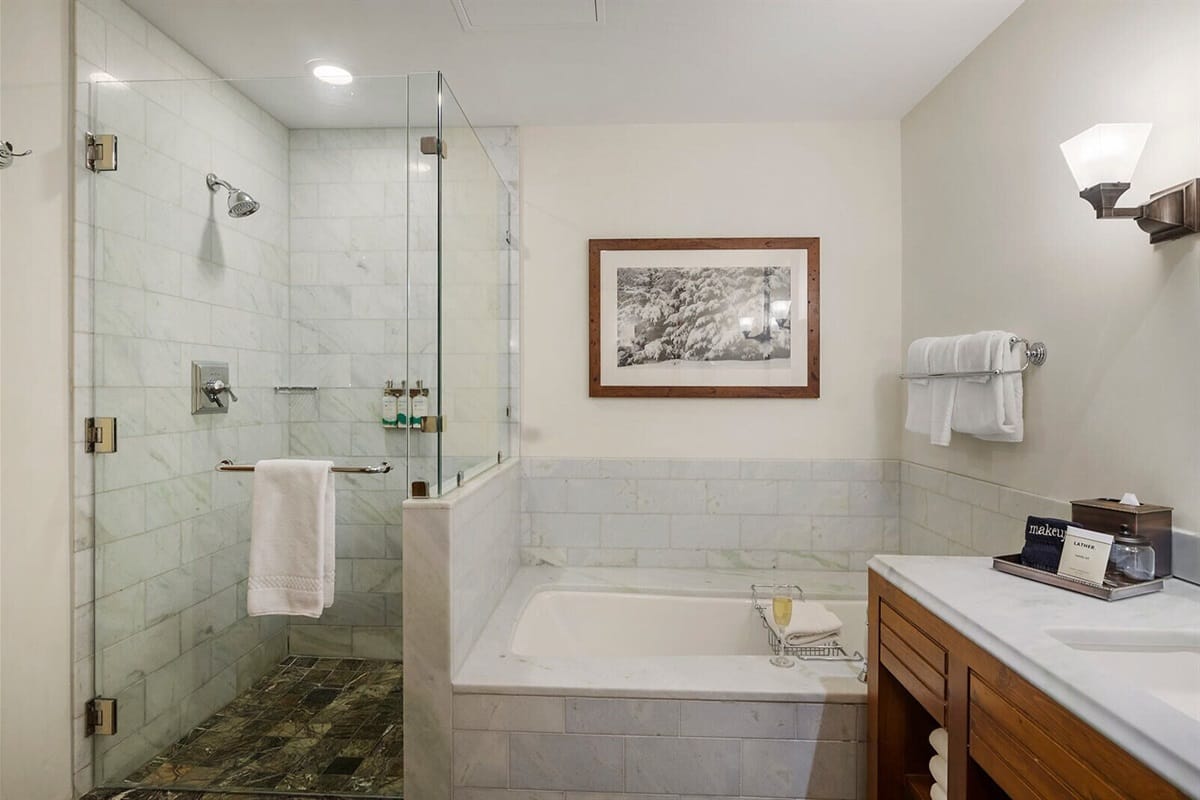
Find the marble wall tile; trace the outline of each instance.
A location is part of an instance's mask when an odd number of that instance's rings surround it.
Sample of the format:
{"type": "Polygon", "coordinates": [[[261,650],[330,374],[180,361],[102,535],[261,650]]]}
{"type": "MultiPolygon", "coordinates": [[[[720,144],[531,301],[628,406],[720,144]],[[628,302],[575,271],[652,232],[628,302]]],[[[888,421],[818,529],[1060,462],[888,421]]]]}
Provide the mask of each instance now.
{"type": "Polygon", "coordinates": [[[678,736],[680,731],[680,701],[671,700],[599,698],[568,698],[565,705],[565,730],[569,733],[614,734],[631,734],[655,736],[678,736]]]}
{"type": "Polygon", "coordinates": [[[453,735],[453,782],[455,786],[507,787],[509,778],[509,736],[504,733],[468,730],[456,730],[453,735]]]}
{"type": "Polygon", "coordinates": [[[681,701],[680,734],[684,736],[701,737],[753,738],[796,738],[796,706],[789,703],[767,703],[724,701],[681,701]]]}
{"type": "Polygon", "coordinates": [[[453,700],[453,725],[456,730],[501,730],[506,731],[564,733],[564,698],[517,695],[497,695],[455,694],[453,700]]]}
{"type": "Polygon", "coordinates": [[[743,771],[741,791],[748,796],[789,798],[798,797],[829,798],[833,800],[854,800],[857,790],[857,746],[854,742],[798,741],[794,740],[782,741],[745,739],[741,742],[743,771]]]}
{"type": "Polygon", "coordinates": [[[631,791],[665,793],[702,793],[736,795],[741,787],[741,772],[740,741],[736,739],[719,739],[672,737],[626,739],[626,788],[631,791]]]}

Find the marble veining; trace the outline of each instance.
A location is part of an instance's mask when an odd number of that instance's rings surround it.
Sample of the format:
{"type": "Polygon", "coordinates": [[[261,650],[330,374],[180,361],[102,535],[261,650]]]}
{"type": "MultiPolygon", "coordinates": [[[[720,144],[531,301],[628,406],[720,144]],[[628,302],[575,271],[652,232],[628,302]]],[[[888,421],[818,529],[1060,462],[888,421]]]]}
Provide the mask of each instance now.
{"type": "Polygon", "coordinates": [[[868,566],[1061,704],[1193,797],[1200,780],[1200,721],[1167,704],[1143,688],[1136,676],[1101,668],[1046,632],[1051,629],[1066,628],[1182,632],[1191,637],[1200,637],[1200,587],[1169,578],[1163,592],[1110,603],[992,570],[990,559],[974,557],[878,556],[868,566]]]}

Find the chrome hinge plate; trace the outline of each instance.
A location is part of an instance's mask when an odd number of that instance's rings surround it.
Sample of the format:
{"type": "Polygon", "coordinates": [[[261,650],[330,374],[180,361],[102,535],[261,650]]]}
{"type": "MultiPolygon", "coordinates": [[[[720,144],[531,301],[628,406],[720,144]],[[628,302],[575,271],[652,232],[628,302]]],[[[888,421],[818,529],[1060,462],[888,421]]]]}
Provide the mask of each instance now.
{"type": "Polygon", "coordinates": [[[118,140],[115,134],[95,134],[88,131],[85,136],[85,160],[87,168],[94,172],[116,171],[118,167],[118,158],[117,154],[118,140]]]}
{"type": "Polygon", "coordinates": [[[117,419],[113,417],[87,417],[85,421],[84,439],[85,447],[85,452],[101,454],[113,453],[117,451],[117,419]]]}
{"type": "Polygon", "coordinates": [[[423,136],[420,140],[420,152],[424,155],[439,155],[444,159],[448,157],[448,149],[444,139],[434,136],[423,136]]]}
{"type": "Polygon", "coordinates": [[[96,697],[88,701],[85,707],[85,736],[100,735],[113,735],[117,733],[117,699],[96,697]]]}

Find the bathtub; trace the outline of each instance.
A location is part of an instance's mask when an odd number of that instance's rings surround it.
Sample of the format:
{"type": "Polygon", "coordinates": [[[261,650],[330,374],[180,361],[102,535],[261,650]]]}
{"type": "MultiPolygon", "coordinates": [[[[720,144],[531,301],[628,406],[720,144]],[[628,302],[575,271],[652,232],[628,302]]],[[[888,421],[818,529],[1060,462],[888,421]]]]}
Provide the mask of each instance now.
{"type": "MultiPolygon", "coordinates": [[[[545,588],[530,597],[514,627],[510,649],[513,654],[526,657],[590,658],[688,656],[767,656],[772,653],[760,618],[746,596],[715,596],[618,591],[569,590],[545,588]]],[[[841,619],[844,627],[837,638],[849,654],[865,652],[866,604],[858,600],[822,600],[822,604],[841,619]]]]}
{"type": "Polygon", "coordinates": [[[605,799],[718,795],[725,799],[812,798],[866,798],[866,684],[858,680],[862,662],[798,661],[787,669],[771,665],[766,631],[750,603],[750,584],[786,583],[804,586],[808,600],[819,600],[845,622],[839,639],[849,652],[865,652],[866,580],[864,573],[522,567],[452,679],[450,769],[454,798],[509,797],[527,793],[602,792],[605,799]]]}

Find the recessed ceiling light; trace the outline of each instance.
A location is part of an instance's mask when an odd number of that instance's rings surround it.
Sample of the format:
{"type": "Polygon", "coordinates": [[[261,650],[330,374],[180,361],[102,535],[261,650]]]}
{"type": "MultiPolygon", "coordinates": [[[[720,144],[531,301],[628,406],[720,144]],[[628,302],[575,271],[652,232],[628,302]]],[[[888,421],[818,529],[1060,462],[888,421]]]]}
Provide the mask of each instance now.
{"type": "Polygon", "coordinates": [[[344,68],[333,64],[325,63],[317,63],[312,66],[311,70],[313,75],[318,79],[329,84],[340,86],[350,84],[353,80],[353,74],[344,68]]]}

